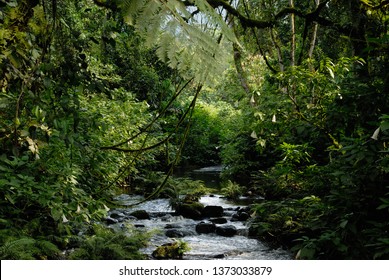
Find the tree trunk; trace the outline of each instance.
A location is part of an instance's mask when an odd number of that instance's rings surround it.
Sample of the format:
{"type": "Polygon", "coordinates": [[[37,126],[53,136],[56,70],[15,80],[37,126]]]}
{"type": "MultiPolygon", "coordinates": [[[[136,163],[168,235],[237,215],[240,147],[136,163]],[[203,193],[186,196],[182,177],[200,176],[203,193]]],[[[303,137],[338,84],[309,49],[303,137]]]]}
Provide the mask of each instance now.
{"type": "MultiPolygon", "coordinates": [[[[312,34],[311,43],[310,41],[310,46],[308,54],[308,58],[311,60],[313,56],[313,52],[315,47],[317,35],[318,27],[318,23],[316,22],[314,22],[313,30],[312,34]]],[[[311,62],[310,61],[309,66],[310,70],[313,71],[313,66],[311,62]]],[[[316,4],[316,7],[318,7],[320,3],[320,0],[315,0],[316,4]]]]}
{"type": "MultiPolygon", "coordinates": [[[[295,58],[296,42],[295,25],[295,17],[294,13],[291,13],[291,30],[292,34],[291,45],[291,66],[294,66],[295,64],[295,58]]],[[[294,0],[290,0],[289,3],[291,8],[294,8],[294,0]]]]}
{"type": "Polygon", "coordinates": [[[280,72],[284,72],[284,64],[281,49],[275,37],[273,29],[270,29],[270,33],[272,42],[277,52],[278,62],[279,66],[279,70],[280,72]]]}
{"type": "Polygon", "coordinates": [[[241,53],[241,52],[238,45],[235,43],[233,43],[234,58],[234,62],[235,66],[238,76],[240,83],[243,88],[247,94],[250,94],[251,91],[250,90],[244,70],[242,66],[241,53]]]}

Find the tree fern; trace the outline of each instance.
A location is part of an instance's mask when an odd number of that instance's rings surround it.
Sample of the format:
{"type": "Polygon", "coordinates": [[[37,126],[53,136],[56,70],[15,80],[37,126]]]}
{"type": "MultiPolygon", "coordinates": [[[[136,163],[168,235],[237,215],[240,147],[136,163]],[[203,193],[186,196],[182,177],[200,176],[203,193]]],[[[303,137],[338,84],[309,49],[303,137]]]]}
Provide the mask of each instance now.
{"type": "Polygon", "coordinates": [[[193,3],[199,11],[189,10],[181,1],[175,0],[154,0],[150,1],[142,0],[126,0],[124,1],[119,1],[118,5],[121,9],[127,23],[134,26],[138,32],[144,36],[149,46],[154,45],[158,45],[157,54],[160,59],[168,63],[171,67],[179,70],[182,75],[195,78],[198,82],[212,81],[212,76],[218,76],[226,67],[225,63],[228,59],[228,53],[225,48],[226,44],[220,44],[221,33],[225,39],[232,41],[236,41],[234,34],[218,13],[204,0],[195,0],[193,3]],[[201,24],[205,22],[208,24],[201,24]]]}

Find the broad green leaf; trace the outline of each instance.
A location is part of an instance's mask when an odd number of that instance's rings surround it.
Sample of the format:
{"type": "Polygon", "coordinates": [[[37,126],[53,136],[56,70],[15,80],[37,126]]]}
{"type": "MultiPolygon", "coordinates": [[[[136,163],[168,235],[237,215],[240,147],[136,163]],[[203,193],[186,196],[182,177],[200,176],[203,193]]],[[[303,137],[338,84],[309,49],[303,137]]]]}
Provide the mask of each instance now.
{"type": "Polygon", "coordinates": [[[327,65],[327,69],[331,77],[334,79],[335,77],[333,70],[329,67],[327,65]]]}
{"type": "Polygon", "coordinates": [[[389,128],[389,121],[382,121],[380,125],[381,130],[384,131],[388,130],[389,128]]]}

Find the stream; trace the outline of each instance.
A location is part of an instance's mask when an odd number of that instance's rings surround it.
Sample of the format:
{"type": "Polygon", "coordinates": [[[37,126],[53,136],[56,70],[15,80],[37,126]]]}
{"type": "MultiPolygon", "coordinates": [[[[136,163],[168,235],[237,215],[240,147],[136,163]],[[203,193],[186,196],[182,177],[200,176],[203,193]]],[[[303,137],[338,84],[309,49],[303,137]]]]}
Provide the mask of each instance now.
{"type": "MultiPolygon", "coordinates": [[[[278,249],[271,248],[264,243],[248,236],[248,221],[236,218],[238,213],[242,213],[246,206],[229,201],[219,194],[202,196],[199,202],[207,208],[223,209],[220,215],[193,220],[179,215],[171,207],[168,199],[154,199],[130,208],[119,208],[111,210],[107,219],[108,226],[119,230],[126,222],[141,230],[153,232],[148,248],[143,248],[143,253],[151,257],[152,253],[158,246],[180,240],[187,243],[190,250],[184,254],[183,259],[191,260],[220,259],[235,260],[239,259],[256,260],[269,260],[292,259],[291,253],[280,248],[278,249]],[[210,233],[199,232],[199,227],[212,224],[213,229],[210,233]],[[146,215],[146,217],[137,217],[131,216],[135,211],[146,215]],[[224,229],[233,230],[232,234],[223,234],[224,229]]],[[[209,167],[193,171],[184,175],[196,180],[202,180],[206,186],[217,187],[220,183],[219,175],[221,167],[209,167]]],[[[141,196],[123,194],[115,198],[122,205],[131,205],[142,200],[141,196]]]]}

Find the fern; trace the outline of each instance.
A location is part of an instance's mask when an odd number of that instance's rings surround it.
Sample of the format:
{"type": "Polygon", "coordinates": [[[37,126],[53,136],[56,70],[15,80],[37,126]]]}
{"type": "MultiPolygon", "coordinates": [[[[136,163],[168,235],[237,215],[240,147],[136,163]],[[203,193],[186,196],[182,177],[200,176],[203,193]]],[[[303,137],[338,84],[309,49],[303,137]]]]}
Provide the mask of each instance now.
{"type": "Polygon", "coordinates": [[[140,234],[136,232],[115,232],[111,229],[100,226],[94,226],[94,235],[92,236],[85,237],[85,241],[81,243],[80,247],[75,249],[69,256],[70,259],[106,260],[111,259],[142,259],[143,255],[138,251],[141,247],[145,246],[147,237],[149,236],[140,234]]]}
{"type": "Polygon", "coordinates": [[[157,54],[160,59],[168,63],[170,67],[177,69],[183,76],[192,77],[199,82],[214,82],[212,78],[220,75],[226,68],[229,53],[226,48],[227,44],[220,44],[220,34],[222,33],[228,40],[236,42],[236,39],[232,31],[217,12],[204,0],[197,0],[193,2],[199,10],[201,14],[200,16],[193,16],[181,1],[175,0],[154,0],[150,1],[140,0],[124,0],[118,4],[122,11],[125,19],[127,23],[134,26],[138,32],[144,36],[149,46],[154,45],[158,45],[157,54]],[[206,24],[202,24],[205,20],[206,24]]]}
{"type": "Polygon", "coordinates": [[[36,240],[34,245],[38,250],[36,256],[36,258],[41,259],[57,259],[61,252],[60,251],[56,245],[46,240],[36,240]]]}
{"type": "Polygon", "coordinates": [[[0,259],[19,260],[47,259],[56,259],[60,256],[60,251],[57,246],[50,242],[46,240],[38,240],[28,237],[20,237],[22,238],[15,239],[13,238],[5,242],[0,248],[0,259]]]}
{"type": "Polygon", "coordinates": [[[35,240],[31,238],[22,238],[6,242],[5,243],[4,245],[0,247],[0,258],[4,260],[4,259],[13,260],[25,259],[26,260],[30,259],[34,259],[33,255],[34,251],[33,246],[35,242],[35,240]]]}

